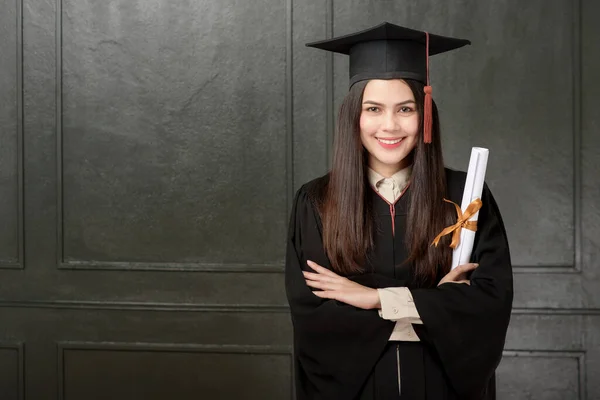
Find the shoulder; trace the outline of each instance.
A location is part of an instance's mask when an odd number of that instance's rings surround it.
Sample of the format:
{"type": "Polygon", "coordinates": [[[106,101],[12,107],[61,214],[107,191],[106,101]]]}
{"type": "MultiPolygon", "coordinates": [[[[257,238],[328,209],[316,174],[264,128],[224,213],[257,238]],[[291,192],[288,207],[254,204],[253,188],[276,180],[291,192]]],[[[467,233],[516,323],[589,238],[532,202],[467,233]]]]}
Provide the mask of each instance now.
{"type": "Polygon", "coordinates": [[[324,198],[325,190],[329,181],[329,174],[322,176],[314,179],[305,183],[296,191],[292,211],[291,219],[290,230],[297,224],[304,226],[316,226],[321,227],[320,206],[324,198]]]}
{"type": "MultiPolygon", "coordinates": [[[[467,172],[449,168],[445,168],[447,184],[447,194],[449,198],[457,204],[461,205],[464,191],[467,174],[467,172]]],[[[482,215],[491,212],[499,216],[499,211],[498,206],[490,188],[485,180],[484,183],[481,198],[483,205],[482,209],[480,212],[480,219],[486,219],[482,215]]]]}
{"type": "Polygon", "coordinates": [[[458,170],[446,167],[445,169],[446,177],[447,193],[451,200],[457,202],[461,201],[465,185],[466,178],[467,174],[465,171],[458,170]]]}
{"type": "Polygon", "coordinates": [[[329,173],[316,178],[305,183],[298,189],[296,193],[296,197],[300,200],[309,201],[314,204],[318,204],[322,202],[324,198],[329,180],[329,173]]]}
{"type": "MultiPolygon", "coordinates": [[[[447,188],[447,194],[450,199],[456,203],[461,204],[462,199],[467,175],[467,172],[446,167],[445,170],[446,174],[447,188]]],[[[489,187],[486,180],[484,182],[482,196],[482,200],[485,200],[494,202],[493,196],[489,187]]]]}
{"type": "MultiPolygon", "coordinates": [[[[452,193],[457,191],[461,193],[461,197],[464,190],[467,174],[468,172],[445,167],[447,185],[449,193],[452,193]]],[[[484,193],[492,194],[487,182],[487,180],[485,180],[483,189],[484,193]]]]}
{"type": "Polygon", "coordinates": [[[445,167],[445,168],[447,183],[449,186],[452,185],[462,184],[464,186],[467,174],[465,171],[454,169],[447,167],[445,167]]]}

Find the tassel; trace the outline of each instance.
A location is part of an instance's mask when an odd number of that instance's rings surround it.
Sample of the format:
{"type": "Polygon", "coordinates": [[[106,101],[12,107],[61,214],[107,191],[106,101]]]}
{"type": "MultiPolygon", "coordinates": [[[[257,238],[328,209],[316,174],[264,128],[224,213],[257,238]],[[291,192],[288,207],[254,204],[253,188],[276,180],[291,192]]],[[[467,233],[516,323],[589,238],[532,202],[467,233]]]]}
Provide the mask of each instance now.
{"type": "Polygon", "coordinates": [[[432,90],[432,86],[425,86],[424,90],[425,94],[424,105],[424,124],[423,128],[424,132],[424,143],[431,143],[432,141],[432,95],[431,97],[432,90]]]}
{"type": "Polygon", "coordinates": [[[424,88],[425,98],[424,97],[423,128],[423,139],[424,143],[432,143],[432,127],[433,123],[432,118],[432,88],[430,84],[429,71],[429,33],[425,31],[426,37],[426,78],[427,84],[424,88]]]}

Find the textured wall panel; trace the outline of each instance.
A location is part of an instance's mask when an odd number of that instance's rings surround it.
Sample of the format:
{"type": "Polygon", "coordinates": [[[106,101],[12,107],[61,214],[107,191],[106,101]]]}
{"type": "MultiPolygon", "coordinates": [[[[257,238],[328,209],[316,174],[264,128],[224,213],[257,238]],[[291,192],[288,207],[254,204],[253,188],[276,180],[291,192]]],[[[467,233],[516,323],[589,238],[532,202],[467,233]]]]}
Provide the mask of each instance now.
{"type": "Polygon", "coordinates": [[[20,395],[20,383],[21,367],[19,357],[19,349],[5,346],[0,343],[0,398],[3,400],[19,400],[23,398],[20,395]]]}
{"type": "Polygon", "coordinates": [[[68,300],[102,302],[122,301],[133,302],[157,302],[193,304],[248,304],[283,305],[287,303],[284,286],[284,275],[280,273],[158,273],[136,271],[134,275],[112,271],[102,274],[97,271],[80,271],[74,274],[63,274],[60,279],[52,281],[47,280],[15,279],[12,284],[2,286],[2,298],[16,300],[68,300]]]}
{"type": "Polygon", "coordinates": [[[264,0],[250,3],[231,0],[221,2],[109,1],[100,3],[65,0],[62,4],[62,83],[64,247],[64,260],[217,263],[272,263],[283,259],[284,249],[282,239],[286,223],[285,104],[286,7],[283,1],[264,0]]]}
{"type": "Polygon", "coordinates": [[[582,332],[585,326],[585,317],[581,315],[566,315],[562,314],[556,315],[546,315],[512,314],[511,321],[506,341],[505,348],[516,350],[558,350],[562,351],[569,350],[582,350],[585,346],[582,332]]]}
{"type": "Polygon", "coordinates": [[[514,274],[514,298],[513,307],[518,308],[577,308],[584,307],[584,298],[586,294],[582,289],[584,280],[581,274],[573,273],[555,274],[544,273],[540,274],[514,274]]]}
{"type": "Polygon", "coordinates": [[[0,17],[0,155],[0,264],[15,263],[18,259],[19,250],[18,239],[18,184],[19,180],[18,171],[18,113],[19,107],[18,103],[19,77],[17,68],[21,63],[17,63],[19,51],[19,44],[18,19],[20,2],[15,1],[3,2],[0,17]]]}
{"type": "MultiPolygon", "coordinates": [[[[462,0],[405,2],[382,1],[374,2],[337,0],[335,4],[334,35],[340,35],[386,21],[446,35],[469,38],[474,45],[431,58],[431,77],[434,99],[440,108],[446,161],[450,167],[467,170],[471,146],[489,147],[490,151],[487,180],[496,196],[506,224],[515,266],[572,266],[574,261],[573,164],[573,141],[575,120],[573,92],[573,66],[579,61],[573,60],[573,23],[573,2],[566,0],[539,0],[523,3],[516,0],[479,3],[475,6],[462,0]]],[[[337,105],[347,90],[348,64],[345,56],[335,55],[335,96],[337,105]]]]}
{"type": "Polygon", "coordinates": [[[518,353],[505,356],[498,369],[497,376],[497,395],[499,400],[507,400],[538,399],[549,400],[584,399],[580,394],[580,378],[579,371],[581,364],[581,358],[576,354],[530,353],[518,353]]]}
{"type": "Polygon", "coordinates": [[[600,376],[600,312],[597,312],[595,316],[591,316],[586,319],[586,330],[585,336],[587,349],[586,358],[586,374],[585,376],[587,387],[586,387],[588,399],[596,399],[600,398],[600,376]]]}
{"type": "Polygon", "coordinates": [[[293,13],[293,38],[294,58],[293,62],[294,116],[294,181],[296,187],[326,173],[328,169],[327,159],[329,130],[327,123],[327,88],[329,77],[325,75],[326,53],[317,49],[305,47],[307,43],[325,38],[327,34],[327,6],[330,1],[295,1],[293,13]]]}
{"type": "Polygon", "coordinates": [[[128,400],[132,398],[157,399],[175,398],[180,400],[201,398],[214,399],[275,399],[288,398],[291,393],[291,355],[283,352],[264,349],[258,351],[252,348],[244,348],[202,347],[194,349],[144,348],[140,346],[124,345],[115,350],[108,348],[64,349],[62,354],[63,370],[63,399],[101,399],[128,400]]]}
{"type": "Polygon", "coordinates": [[[222,307],[220,311],[212,311],[208,308],[164,307],[150,304],[136,308],[126,305],[98,305],[94,307],[83,303],[66,305],[48,303],[37,307],[0,307],[0,320],[5,334],[11,337],[22,337],[25,342],[44,346],[51,342],[67,340],[94,341],[100,340],[125,342],[196,343],[229,345],[236,344],[267,346],[288,346],[291,342],[291,328],[290,317],[287,313],[266,310],[222,307]]]}
{"type": "MultiPolygon", "coordinates": [[[[582,208],[582,257],[583,269],[586,274],[586,306],[600,309],[600,255],[600,113],[598,109],[598,99],[600,99],[600,53],[598,45],[598,37],[600,37],[600,25],[596,16],[600,14],[600,2],[592,0],[585,0],[583,4],[582,18],[583,22],[582,37],[582,134],[582,189],[581,196],[582,208]]],[[[600,398],[600,387],[598,391],[600,398]]]]}

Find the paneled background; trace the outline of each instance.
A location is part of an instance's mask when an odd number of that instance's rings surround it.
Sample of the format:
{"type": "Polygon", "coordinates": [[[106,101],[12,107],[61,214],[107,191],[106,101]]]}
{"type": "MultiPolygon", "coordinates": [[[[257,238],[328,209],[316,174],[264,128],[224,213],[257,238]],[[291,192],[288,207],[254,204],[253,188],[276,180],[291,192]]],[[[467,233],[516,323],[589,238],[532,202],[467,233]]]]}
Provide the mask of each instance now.
{"type": "Polygon", "coordinates": [[[301,184],[327,172],[336,111],[347,89],[347,59],[305,47],[305,43],[366,28],[384,21],[471,39],[474,45],[431,58],[433,94],[440,110],[447,165],[465,170],[472,145],[490,148],[487,180],[498,201],[507,227],[515,269],[515,307],[497,384],[499,399],[600,399],[600,329],[600,184],[600,116],[595,107],[600,94],[600,27],[595,21],[600,5],[592,0],[552,0],[479,2],[463,0],[315,0],[203,1],[128,0],[86,1],[63,0],[0,0],[0,399],[198,399],[292,399],[291,328],[283,284],[284,243],[292,194],[301,184]]]}

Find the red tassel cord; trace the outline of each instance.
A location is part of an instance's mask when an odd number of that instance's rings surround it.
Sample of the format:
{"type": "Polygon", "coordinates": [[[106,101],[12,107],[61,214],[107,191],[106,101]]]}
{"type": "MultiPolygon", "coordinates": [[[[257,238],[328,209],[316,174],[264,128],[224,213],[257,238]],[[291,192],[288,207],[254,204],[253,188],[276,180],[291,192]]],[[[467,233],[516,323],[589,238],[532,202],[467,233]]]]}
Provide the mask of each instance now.
{"type": "Polygon", "coordinates": [[[432,143],[432,127],[433,123],[432,118],[432,87],[430,86],[429,73],[429,35],[426,31],[426,64],[427,84],[424,89],[425,94],[424,105],[424,112],[423,133],[424,143],[432,143]]]}
{"type": "Polygon", "coordinates": [[[432,95],[431,97],[432,89],[431,85],[424,88],[425,93],[424,108],[424,143],[431,143],[432,141],[432,95]]]}

